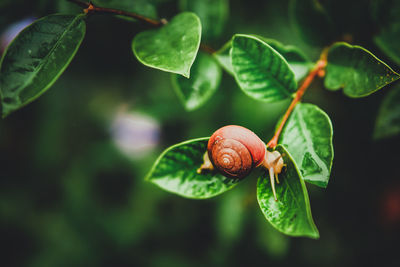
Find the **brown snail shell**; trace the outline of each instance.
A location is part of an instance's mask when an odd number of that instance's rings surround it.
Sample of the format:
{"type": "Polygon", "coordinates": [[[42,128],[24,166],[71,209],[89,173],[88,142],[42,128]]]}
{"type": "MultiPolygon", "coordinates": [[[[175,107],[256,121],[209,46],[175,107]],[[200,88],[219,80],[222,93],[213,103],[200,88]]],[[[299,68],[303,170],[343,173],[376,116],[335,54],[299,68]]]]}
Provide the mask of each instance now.
{"type": "Polygon", "coordinates": [[[243,127],[234,125],[229,125],[219,129],[213,134],[209,140],[207,148],[208,148],[208,155],[215,168],[224,175],[228,177],[241,179],[245,177],[250,173],[252,169],[260,165],[264,159],[266,151],[266,147],[263,141],[253,132],[243,127]]]}

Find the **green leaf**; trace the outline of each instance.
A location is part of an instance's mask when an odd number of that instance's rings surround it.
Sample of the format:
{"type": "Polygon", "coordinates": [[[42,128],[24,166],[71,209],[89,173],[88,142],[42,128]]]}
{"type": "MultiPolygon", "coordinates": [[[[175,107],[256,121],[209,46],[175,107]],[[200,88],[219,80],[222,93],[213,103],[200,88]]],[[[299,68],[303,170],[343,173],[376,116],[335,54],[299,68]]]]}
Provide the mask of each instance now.
{"type": "Polygon", "coordinates": [[[228,18],[229,8],[229,0],[180,0],[180,5],[182,10],[189,11],[196,13],[199,17],[201,21],[202,25],[202,36],[204,40],[212,39],[219,37],[224,29],[224,27],[228,18]]]}
{"type": "Polygon", "coordinates": [[[323,187],[327,187],[330,175],[333,158],[333,150],[332,139],[333,131],[331,122],[327,114],[313,104],[306,104],[300,103],[296,105],[281,134],[279,142],[290,152],[300,171],[304,180],[313,184],[323,187]]]}
{"type": "Polygon", "coordinates": [[[222,72],[219,66],[210,55],[203,53],[199,53],[192,67],[191,73],[192,73],[191,77],[188,79],[180,75],[173,75],[172,79],[174,87],[186,110],[191,111],[197,109],[207,102],[217,90],[221,79],[222,72]]]}
{"type": "Polygon", "coordinates": [[[289,6],[289,13],[290,21],[293,27],[298,34],[309,44],[315,46],[323,46],[327,45],[332,42],[336,35],[332,20],[323,4],[319,1],[315,0],[291,0],[289,6]]]}
{"type": "Polygon", "coordinates": [[[289,45],[285,45],[273,39],[269,39],[261,36],[255,36],[257,37],[266,43],[284,57],[291,69],[295,75],[295,78],[297,82],[301,81],[308,73],[312,68],[314,64],[310,61],[304,53],[296,47],[289,45]]]}
{"type": "MultiPolygon", "coordinates": [[[[268,39],[261,36],[251,35],[260,39],[266,43],[283,56],[289,65],[295,76],[297,82],[301,81],[308,73],[312,68],[313,64],[302,51],[295,47],[290,45],[285,45],[273,39],[268,39]]],[[[219,50],[213,54],[217,61],[229,74],[234,75],[233,67],[231,63],[230,52],[232,45],[232,41],[229,41],[219,50]]]]}
{"type": "Polygon", "coordinates": [[[375,126],[374,133],[374,139],[380,139],[395,136],[400,134],[400,84],[396,84],[387,94],[384,98],[379,110],[375,126]]]}
{"type": "Polygon", "coordinates": [[[203,156],[207,149],[208,138],[200,138],[198,139],[190,140],[173,146],[165,150],[156,161],[146,179],[165,190],[187,198],[200,199],[204,199],[213,197],[223,193],[233,188],[239,181],[231,178],[228,178],[216,172],[209,172],[202,174],[198,174],[197,170],[203,162],[203,156]]]}
{"type": "Polygon", "coordinates": [[[270,181],[268,174],[264,173],[258,180],[257,185],[257,197],[260,208],[267,220],[278,230],[285,234],[292,236],[303,236],[313,238],[319,238],[319,233],[313,221],[311,211],[307,189],[294,161],[287,150],[282,146],[278,144],[277,149],[283,156],[284,161],[287,166],[279,176],[280,183],[276,185],[277,201],[275,201],[271,187],[270,181]]]}
{"type": "Polygon", "coordinates": [[[258,38],[250,35],[235,35],[232,41],[231,60],[236,80],[243,91],[248,95],[256,99],[269,102],[276,101],[291,97],[296,90],[297,86],[294,73],[290,68],[286,60],[270,46],[258,38]]]}
{"type": "Polygon", "coordinates": [[[57,79],[69,64],[76,53],[84,37],[86,28],[83,15],[51,15],[36,21],[21,32],[8,47],[1,60],[0,73],[0,86],[2,98],[3,113],[3,117],[33,101],[47,90],[57,79]]]}
{"type": "Polygon", "coordinates": [[[376,57],[369,51],[359,46],[353,46],[343,42],[338,42],[329,49],[328,56],[328,64],[326,70],[326,75],[324,83],[326,88],[333,90],[338,90],[342,88],[345,95],[356,98],[367,96],[399,78],[400,76],[387,65],[376,57]]]}
{"type": "Polygon", "coordinates": [[[373,40],[378,47],[388,56],[394,61],[398,64],[400,64],[400,15],[399,17],[400,9],[400,2],[396,0],[375,0],[370,3],[372,4],[371,8],[375,22],[375,24],[379,30],[378,30],[376,35],[373,40]]]}
{"type": "Polygon", "coordinates": [[[168,23],[160,28],[142,32],[136,35],[132,43],[132,49],[135,55],[140,62],[145,65],[154,68],[169,72],[180,74],[189,79],[190,73],[190,69],[196,57],[199,48],[201,36],[201,24],[199,19],[194,13],[184,12],[176,16],[168,23]]]}
{"type": "MultiPolygon", "coordinates": [[[[93,0],[92,2],[96,5],[100,7],[103,7],[124,10],[122,11],[132,12],[148,17],[153,18],[157,18],[157,13],[156,8],[152,4],[147,1],[149,0],[93,0]]],[[[119,16],[122,18],[129,20],[134,20],[133,18],[129,18],[124,16],[119,16]]]]}

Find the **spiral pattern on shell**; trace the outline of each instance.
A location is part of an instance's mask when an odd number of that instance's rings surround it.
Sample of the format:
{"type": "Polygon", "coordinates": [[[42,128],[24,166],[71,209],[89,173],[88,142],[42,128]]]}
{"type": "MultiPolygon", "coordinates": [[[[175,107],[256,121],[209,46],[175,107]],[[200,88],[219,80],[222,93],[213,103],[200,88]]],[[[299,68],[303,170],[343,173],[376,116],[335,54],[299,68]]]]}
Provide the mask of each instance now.
{"type": "Polygon", "coordinates": [[[233,139],[220,139],[215,142],[212,148],[211,153],[211,159],[213,159],[214,166],[221,172],[228,176],[237,178],[241,178],[247,176],[252,169],[252,158],[250,153],[244,145],[238,141],[233,139]]]}
{"type": "Polygon", "coordinates": [[[225,176],[233,178],[243,178],[247,176],[255,166],[259,165],[265,154],[265,144],[251,131],[240,126],[231,125],[220,128],[211,137],[208,144],[208,151],[209,157],[215,168],[225,176]]]}

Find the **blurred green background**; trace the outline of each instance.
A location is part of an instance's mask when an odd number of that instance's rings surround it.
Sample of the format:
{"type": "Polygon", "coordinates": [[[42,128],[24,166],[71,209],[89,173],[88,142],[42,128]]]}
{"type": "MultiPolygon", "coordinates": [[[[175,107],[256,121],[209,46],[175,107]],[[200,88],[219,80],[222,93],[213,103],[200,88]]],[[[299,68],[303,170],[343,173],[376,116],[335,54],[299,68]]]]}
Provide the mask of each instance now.
{"type": "MultiPolygon", "coordinates": [[[[253,130],[266,142],[272,137],[275,124],[290,103],[286,101],[271,104],[252,100],[242,93],[231,76],[225,73],[220,87],[214,98],[196,112],[185,112],[172,87],[169,74],[142,66],[134,57],[131,50],[131,40],[135,34],[148,28],[144,25],[108,16],[93,16],[88,19],[86,37],[74,60],[54,86],[37,100],[0,122],[0,266],[294,266],[399,266],[400,210],[399,137],[378,141],[372,139],[375,120],[381,100],[391,87],[386,88],[366,98],[351,99],[338,92],[330,92],[323,89],[321,81],[316,81],[306,94],[304,101],[318,104],[331,118],[333,123],[335,156],[330,183],[326,190],[308,184],[313,216],[322,237],[318,240],[287,237],[274,230],[263,217],[256,200],[256,180],[254,176],[233,190],[211,200],[189,200],[168,193],[144,181],[144,177],[159,154],[170,145],[189,139],[211,135],[217,128],[229,124],[238,124],[253,130]]],[[[235,33],[254,33],[299,47],[313,60],[317,59],[322,48],[309,46],[295,32],[288,20],[288,1],[231,0],[228,20],[219,39],[209,40],[212,47],[219,48],[235,33]]],[[[63,0],[10,1],[0,0],[0,31],[4,32],[10,25],[29,17],[38,17],[57,12],[73,12],[76,8],[63,0]]],[[[371,23],[365,13],[369,7],[362,1],[341,1],[342,5],[338,11],[342,20],[341,28],[353,33],[354,43],[363,45],[399,72],[400,66],[392,62],[370,41],[371,23]]],[[[176,0],[156,1],[159,17],[169,18],[181,11],[176,0]]]]}

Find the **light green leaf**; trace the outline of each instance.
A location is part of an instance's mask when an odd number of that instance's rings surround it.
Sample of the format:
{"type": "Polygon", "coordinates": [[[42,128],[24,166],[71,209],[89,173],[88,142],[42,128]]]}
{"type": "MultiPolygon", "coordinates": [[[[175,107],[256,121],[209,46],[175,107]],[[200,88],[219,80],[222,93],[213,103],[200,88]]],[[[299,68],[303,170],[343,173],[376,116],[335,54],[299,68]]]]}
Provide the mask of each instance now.
{"type": "Polygon", "coordinates": [[[256,99],[271,102],[280,100],[291,97],[296,90],[297,86],[294,73],[290,68],[286,60],[276,51],[263,41],[256,37],[249,35],[235,35],[232,41],[231,60],[236,80],[243,91],[248,95],[256,99]]]}
{"type": "Polygon", "coordinates": [[[198,175],[197,170],[203,162],[203,156],[207,149],[208,138],[201,138],[184,142],[173,146],[165,150],[156,161],[146,179],[165,190],[187,198],[200,199],[204,199],[213,197],[223,193],[228,190],[232,189],[239,181],[236,179],[228,178],[216,172],[209,172],[198,175]]]}
{"type": "Polygon", "coordinates": [[[388,56],[394,61],[398,64],[400,64],[400,15],[399,17],[400,9],[400,2],[396,0],[374,0],[370,3],[372,4],[371,9],[373,13],[373,17],[375,21],[375,24],[379,30],[377,32],[373,39],[376,45],[388,56]]]}
{"type": "Polygon", "coordinates": [[[374,139],[380,139],[395,136],[400,134],[400,84],[396,84],[387,94],[384,98],[382,103],[380,107],[376,122],[374,132],[374,139]]]}
{"type": "Polygon", "coordinates": [[[132,43],[132,50],[139,61],[143,64],[150,67],[182,75],[189,78],[190,74],[190,69],[196,57],[199,48],[201,36],[201,24],[199,19],[194,13],[184,12],[176,16],[168,23],[160,28],[142,32],[136,35],[132,43]]]}
{"type": "Polygon", "coordinates": [[[199,17],[201,21],[202,25],[202,36],[204,40],[218,38],[221,34],[228,18],[229,8],[229,0],[180,0],[180,5],[182,10],[189,11],[196,13],[199,17]]]}
{"type": "Polygon", "coordinates": [[[323,4],[319,1],[315,0],[291,0],[289,4],[289,13],[290,21],[292,25],[295,30],[299,35],[305,41],[311,45],[316,46],[324,46],[329,44],[336,36],[334,25],[326,9],[323,4]]]}
{"type": "Polygon", "coordinates": [[[376,57],[369,51],[359,46],[353,46],[343,42],[338,42],[329,49],[328,56],[328,64],[326,68],[325,87],[331,90],[338,90],[342,88],[345,95],[356,98],[366,96],[380,89],[386,85],[400,78],[400,76],[387,65],[376,57]]]}
{"type": "MultiPolygon", "coordinates": [[[[148,0],[93,0],[92,3],[100,7],[104,7],[117,9],[129,12],[133,12],[147,17],[153,18],[157,18],[157,12],[155,6],[151,4],[148,0]]],[[[129,20],[133,20],[135,19],[123,16],[119,16],[122,18],[129,20]]]]}
{"type": "Polygon", "coordinates": [[[284,162],[288,165],[279,176],[280,183],[276,185],[277,201],[275,201],[268,174],[264,173],[258,180],[257,187],[257,197],[260,208],[267,220],[278,230],[285,234],[292,236],[303,236],[313,238],[319,238],[319,233],[313,221],[311,211],[307,189],[294,161],[287,150],[279,144],[276,149],[283,155],[284,162]]]}
{"type": "Polygon", "coordinates": [[[83,15],[50,15],[36,21],[22,31],[9,46],[1,59],[0,74],[0,89],[2,97],[2,101],[3,117],[33,101],[47,90],[57,79],[69,64],[77,51],[84,37],[86,28],[83,15]]]}
{"type": "Polygon", "coordinates": [[[291,154],[299,169],[304,180],[311,183],[325,188],[328,184],[333,158],[333,150],[332,139],[333,131],[331,122],[327,114],[313,104],[307,104],[299,103],[295,107],[283,130],[279,141],[291,154]]]}
{"type": "Polygon", "coordinates": [[[173,74],[172,79],[174,87],[186,110],[191,111],[197,109],[207,102],[217,90],[221,79],[222,72],[219,66],[210,55],[203,53],[199,53],[192,67],[191,73],[191,77],[188,79],[180,75],[173,74]]]}

